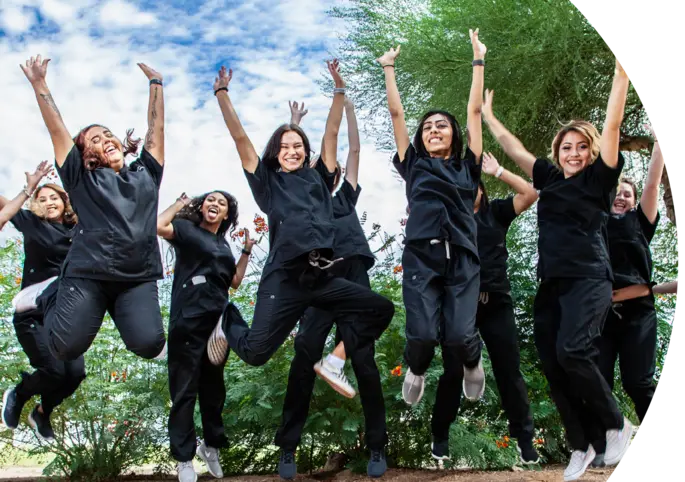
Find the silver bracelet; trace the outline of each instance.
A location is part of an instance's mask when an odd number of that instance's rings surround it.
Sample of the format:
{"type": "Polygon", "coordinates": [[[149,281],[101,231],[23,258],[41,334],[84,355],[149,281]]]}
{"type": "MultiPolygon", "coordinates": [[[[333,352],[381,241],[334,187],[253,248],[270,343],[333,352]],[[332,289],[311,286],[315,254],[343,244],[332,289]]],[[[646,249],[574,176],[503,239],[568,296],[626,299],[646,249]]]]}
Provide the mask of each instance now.
{"type": "Polygon", "coordinates": [[[495,175],[496,178],[500,178],[504,171],[504,167],[502,166],[500,166],[496,172],[495,175]]]}
{"type": "Polygon", "coordinates": [[[28,185],[25,185],[22,190],[23,190],[24,194],[26,194],[26,196],[30,198],[33,193],[33,191],[31,192],[28,191],[28,185]]]}
{"type": "Polygon", "coordinates": [[[346,89],[344,88],[334,88],[334,94],[340,93],[344,94],[346,93],[346,89]]]}

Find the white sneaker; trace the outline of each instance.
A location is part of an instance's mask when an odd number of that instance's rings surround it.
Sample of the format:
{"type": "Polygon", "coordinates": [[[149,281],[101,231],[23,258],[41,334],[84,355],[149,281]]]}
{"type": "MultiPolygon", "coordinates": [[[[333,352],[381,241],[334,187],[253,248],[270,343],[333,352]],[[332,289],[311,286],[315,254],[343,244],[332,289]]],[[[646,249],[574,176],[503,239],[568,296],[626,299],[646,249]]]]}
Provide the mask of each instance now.
{"type": "Polygon", "coordinates": [[[184,462],[177,462],[177,470],[178,478],[179,482],[197,482],[197,475],[194,469],[192,461],[188,461],[184,462]]]}
{"type": "Polygon", "coordinates": [[[12,306],[15,313],[21,313],[36,309],[37,307],[37,299],[50,284],[59,277],[55,276],[39,283],[34,284],[23,289],[12,299],[12,306]]]}
{"type": "Polygon", "coordinates": [[[416,375],[411,372],[411,369],[408,369],[403,383],[402,392],[402,396],[405,402],[410,405],[413,406],[419,403],[422,398],[424,393],[425,379],[425,375],[416,375]]]}
{"type": "Polygon", "coordinates": [[[336,367],[330,363],[325,358],[314,364],[314,370],[318,376],[328,383],[335,391],[348,398],[353,398],[356,396],[356,392],[349,382],[343,370],[336,367]]]}
{"type": "Polygon", "coordinates": [[[217,366],[222,364],[226,359],[229,347],[227,338],[222,328],[223,318],[223,314],[219,320],[208,341],[207,349],[208,357],[211,363],[217,366]]]}
{"type": "Polygon", "coordinates": [[[466,398],[471,401],[476,401],[483,397],[485,386],[485,375],[482,363],[482,357],[480,357],[477,367],[469,368],[464,367],[463,386],[463,393],[466,398]]]}
{"type": "Polygon", "coordinates": [[[617,465],[628,450],[633,433],[633,426],[629,420],[624,417],[624,426],[622,430],[617,429],[607,430],[606,435],[607,444],[606,445],[605,458],[604,460],[607,466],[617,465]]]}
{"type": "Polygon", "coordinates": [[[578,480],[585,472],[588,466],[594,459],[596,454],[592,445],[589,445],[588,450],[585,452],[578,450],[573,451],[570,461],[564,472],[564,480],[565,482],[578,480]]]}
{"type": "Polygon", "coordinates": [[[218,449],[206,446],[204,440],[198,449],[197,453],[202,459],[205,463],[210,474],[216,478],[223,478],[223,472],[219,460],[218,453],[218,449]]]}

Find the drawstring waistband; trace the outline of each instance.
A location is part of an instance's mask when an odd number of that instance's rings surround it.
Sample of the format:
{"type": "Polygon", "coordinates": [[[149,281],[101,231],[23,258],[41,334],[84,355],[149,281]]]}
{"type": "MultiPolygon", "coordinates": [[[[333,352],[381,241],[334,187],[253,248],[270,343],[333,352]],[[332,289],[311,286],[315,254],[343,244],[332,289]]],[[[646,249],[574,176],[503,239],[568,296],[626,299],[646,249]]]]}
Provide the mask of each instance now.
{"type": "Polygon", "coordinates": [[[322,270],[328,269],[338,262],[343,261],[343,257],[338,258],[332,261],[328,259],[321,256],[317,250],[312,250],[309,254],[308,260],[310,265],[318,268],[322,270]],[[324,266],[322,266],[318,263],[324,262],[327,264],[324,266]]]}
{"type": "Polygon", "coordinates": [[[618,311],[616,310],[624,305],[621,304],[623,303],[612,303],[611,309],[616,315],[619,319],[622,319],[622,317],[618,311]]]}
{"type": "MultiPolygon", "coordinates": [[[[448,260],[451,259],[450,252],[450,248],[449,241],[445,238],[444,242],[446,251],[446,257],[448,260]]],[[[435,245],[439,244],[444,241],[442,240],[438,239],[434,239],[430,240],[430,245],[435,245]]]]}
{"type": "Polygon", "coordinates": [[[480,292],[479,297],[479,302],[483,304],[487,304],[489,300],[489,293],[487,292],[480,292]]]}

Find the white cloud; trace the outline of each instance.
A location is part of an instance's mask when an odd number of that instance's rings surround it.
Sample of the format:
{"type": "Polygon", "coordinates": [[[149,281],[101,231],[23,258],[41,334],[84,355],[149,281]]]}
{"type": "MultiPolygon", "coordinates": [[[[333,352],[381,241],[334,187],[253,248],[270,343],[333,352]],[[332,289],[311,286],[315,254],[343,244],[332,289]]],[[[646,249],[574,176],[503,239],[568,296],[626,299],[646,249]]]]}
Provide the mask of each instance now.
{"type": "MultiPolygon", "coordinates": [[[[51,37],[26,39],[20,47],[10,39],[0,37],[0,87],[8,114],[0,117],[0,141],[4,155],[0,160],[0,194],[13,197],[25,183],[23,173],[44,159],[53,159],[52,147],[31,88],[17,65],[39,52],[52,58],[48,72],[48,83],[70,131],[75,134],[79,128],[94,122],[105,124],[121,137],[132,126],[140,137],[146,132],[147,81],[135,63],[146,62],[165,76],[166,166],[160,194],[160,210],[172,202],[182,192],[198,194],[214,189],[224,189],[234,194],[240,203],[240,224],[249,226],[258,210],[245,179],[235,147],[225,126],[212,90],[216,64],[223,61],[235,70],[230,94],[240,117],[258,152],[262,151],[274,128],[289,119],[288,99],[306,102],[309,113],[302,122],[314,149],[318,152],[331,100],[315,83],[326,71],[324,61],[336,44],[335,35],[341,29],[322,13],[334,2],[290,1],[275,10],[257,2],[228,7],[221,1],[206,2],[190,14],[165,4],[158,9],[142,11],[135,4],[111,0],[100,10],[92,0],[70,2],[71,10],[60,0],[41,0],[36,4],[43,14],[60,22],[60,33],[51,37]],[[134,18],[152,22],[144,29],[102,29],[99,24],[114,19],[120,25],[134,18]],[[96,38],[87,35],[93,28],[101,31],[96,38]],[[240,32],[222,38],[219,32],[240,32]]],[[[371,139],[363,138],[359,183],[363,189],[357,211],[368,211],[367,229],[376,221],[391,233],[397,231],[406,206],[403,185],[396,180],[387,153],[378,153],[371,139]]],[[[344,117],[340,135],[340,159],[346,160],[347,132],[344,117]]],[[[0,238],[14,231],[6,228],[0,238]]]]}
{"type": "Polygon", "coordinates": [[[2,15],[0,22],[1,22],[3,28],[7,30],[11,34],[20,34],[29,30],[35,21],[35,15],[30,11],[25,11],[20,8],[9,6],[1,11],[2,15]]]}
{"type": "Polygon", "coordinates": [[[156,16],[148,12],[142,12],[134,5],[128,2],[121,0],[110,0],[101,7],[100,14],[100,24],[104,29],[127,27],[125,28],[136,27],[151,26],[157,22],[156,16]]]}

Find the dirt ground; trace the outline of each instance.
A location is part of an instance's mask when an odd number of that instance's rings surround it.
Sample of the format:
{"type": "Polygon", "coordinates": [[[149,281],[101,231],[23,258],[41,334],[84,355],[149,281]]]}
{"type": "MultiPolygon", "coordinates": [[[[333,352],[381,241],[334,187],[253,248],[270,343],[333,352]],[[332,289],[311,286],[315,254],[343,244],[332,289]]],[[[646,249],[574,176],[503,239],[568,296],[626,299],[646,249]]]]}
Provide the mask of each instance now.
{"type": "MultiPolygon", "coordinates": [[[[435,470],[414,470],[390,469],[382,478],[382,482],[559,482],[563,480],[563,466],[546,466],[536,470],[489,472],[435,470]]],[[[370,479],[363,474],[354,474],[347,470],[336,474],[322,473],[310,476],[299,474],[295,480],[299,482],[356,482],[370,479]]],[[[37,477],[35,471],[31,474],[28,469],[16,468],[0,469],[0,482],[46,482],[47,478],[37,477]]],[[[603,482],[608,480],[614,469],[589,469],[580,480],[584,482],[603,482]]],[[[267,476],[242,476],[226,477],[220,480],[228,482],[275,482],[281,480],[276,474],[267,476]]],[[[176,477],[159,478],[155,479],[145,476],[131,476],[119,480],[145,482],[176,481],[176,477]]],[[[212,477],[206,474],[199,477],[199,481],[217,481],[212,477]]]]}

